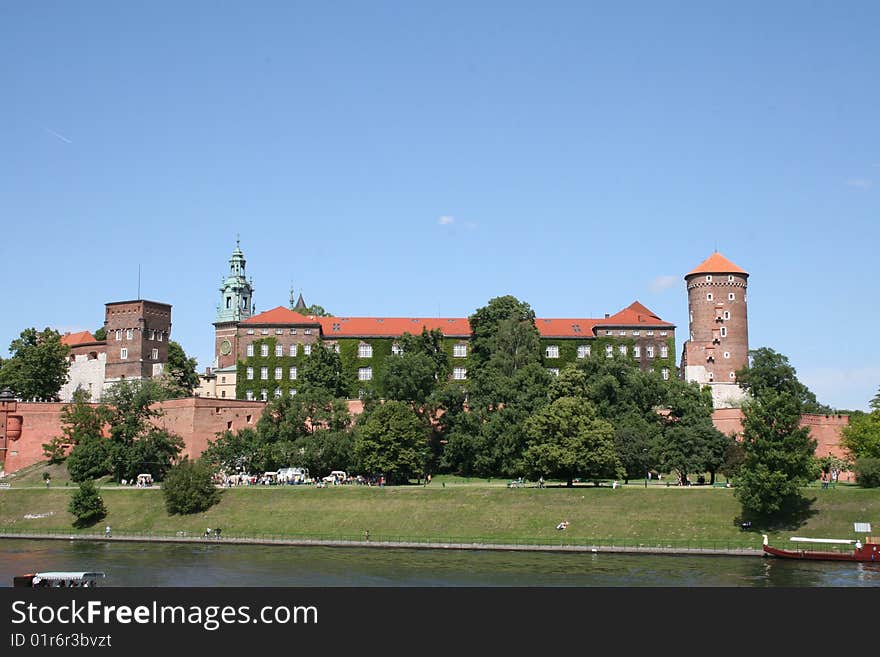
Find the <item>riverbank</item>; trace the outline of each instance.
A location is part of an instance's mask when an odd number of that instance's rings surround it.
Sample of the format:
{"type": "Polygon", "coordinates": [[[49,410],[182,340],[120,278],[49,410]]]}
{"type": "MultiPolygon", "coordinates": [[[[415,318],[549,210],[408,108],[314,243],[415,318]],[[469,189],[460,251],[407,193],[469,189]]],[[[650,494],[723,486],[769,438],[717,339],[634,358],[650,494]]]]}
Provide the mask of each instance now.
{"type": "MultiPolygon", "coordinates": [[[[208,527],[222,529],[222,536],[252,541],[323,541],[349,543],[362,541],[369,530],[371,544],[488,545],[567,548],[663,546],[673,549],[761,550],[761,527],[745,532],[738,527],[739,506],[731,489],[702,487],[691,488],[631,485],[616,488],[583,486],[538,489],[473,485],[444,487],[436,479],[428,486],[379,487],[339,486],[320,489],[312,487],[247,487],[222,490],[220,502],[206,512],[189,516],[168,515],[160,488],[141,489],[109,487],[100,489],[109,513],[98,527],[75,530],[67,506],[74,487],[0,489],[0,534],[62,534],[66,537],[94,535],[110,524],[116,536],[198,539],[208,527]],[[564,519],[570,524],[564,531],[555,528],[564,519]]],[[[880,523],[880,491],[839,485],[836,489],[806,489],[812,507],[801,523],[767,532],[773,542],[787,541],[791,535],[854,538],[853,522],[880,523]]]]}

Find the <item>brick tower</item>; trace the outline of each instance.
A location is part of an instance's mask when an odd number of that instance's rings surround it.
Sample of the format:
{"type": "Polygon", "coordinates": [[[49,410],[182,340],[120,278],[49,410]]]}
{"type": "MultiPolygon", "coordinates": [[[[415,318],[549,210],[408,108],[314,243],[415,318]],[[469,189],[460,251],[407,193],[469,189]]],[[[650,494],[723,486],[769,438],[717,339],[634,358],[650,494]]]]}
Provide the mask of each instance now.
{"type": "Polygon", "coordinates": [[[239,322],[247,319],[254,313],[253,296],[253,282],[246,279],[246,261],[237,239],[235,248],[229,261],[229,272],[223,279],[220,287],[221,299],[217,307],[217,313],[214,324],[215,328],[215,369],[230,367],[236,365],[238,350],[237,326],[239,322]]]}
{"type": "Polygon", "coordinates": [[[748,364],[747,281],[749,274],[716,251],[708,258],[685,276],[689,310],[689,338],[684,344],[681,363],[682,378],[711,387],[715,408],[735,406],[745,398],[744,391],[737,385],[735,372],[748,364]]]}
{"type": "Polygon", "coordinates": [[[170,338],[171,320],[171,305],[147,300],[128,301],[107,303],[105,312],[106,350],[105,385],[124,379],[145,379],[161,375],[168,358],[168,342],[170,338]]]}

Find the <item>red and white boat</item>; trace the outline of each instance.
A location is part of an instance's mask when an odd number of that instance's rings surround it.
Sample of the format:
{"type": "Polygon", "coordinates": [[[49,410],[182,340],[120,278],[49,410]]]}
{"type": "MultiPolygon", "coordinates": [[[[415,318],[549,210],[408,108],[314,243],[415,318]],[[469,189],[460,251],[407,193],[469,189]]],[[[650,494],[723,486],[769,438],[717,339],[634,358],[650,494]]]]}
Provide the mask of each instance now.
{"type": "Polygon", "coordinates": [[[789,540],[795,543],[852,545],[852,550],[827,550],[798,547],[797,549],[786,549],[770,547],[767,535],[763,535],[763,550],[765,554],[780,558],[814,560],[852,561],[857,562],[875,562],[880,563],[880,537],[865,537],[864,543],[857,539],[836,539],[793,537],[789,540]]]}

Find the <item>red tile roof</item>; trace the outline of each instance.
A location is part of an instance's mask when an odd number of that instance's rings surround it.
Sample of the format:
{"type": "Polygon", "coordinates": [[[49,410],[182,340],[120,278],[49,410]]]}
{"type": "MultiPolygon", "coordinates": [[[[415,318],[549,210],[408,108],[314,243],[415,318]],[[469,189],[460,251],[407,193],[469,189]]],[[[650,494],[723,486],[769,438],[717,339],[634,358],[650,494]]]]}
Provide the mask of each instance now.
{"type": "MultiPolygon", "coordinates": [[[[467,318],[437,318],[327,317],[305,316],[280,306],[241,322],[247,325],[261,324],[272,325],[321,325],[323,338],[331,340],[335,337],[396,337],[404,333],[419,334],[423,328],[429,330],[440,329],[447,337],[470,337],[471,329],[467,318]]],[[[556,337],[576,338],[593,336],[593,330],[596,325],[627,326],[652,326],[673,327],[672,324],[663,321],[640,303],[635,302],[627,308],[608,318],[601,320],[593,318],[536,318],[535,323],[540,335],[545,338],[556,337]]]]}
{"type": "Polygon", "coordinates": [[[70,346],[74,346],[82,344],[94,343],[98,341],[96,339],[88,330],[75,333],[66,333],[60,338],[61,343],[70,346]]]}
{"type": "Polygon", "coordinates": [[[275,308],[261,313],[241,322],[243,324],[283,324],[316,325],[320,324],[317,317],[311,315],[305,316],[293,311],[283,306],[279,306],[275,308]]]}
{"type": "Polygon", "coordinates": [[[628,307],[609,317],[596,321],[596,325],[611,326],[639,326],[646,325],[672,327],[672,324],[664,321],[651,311],[639,302],[635,301],[628,307]]]}
{"type": "Polygon", "coordinates": [[[685,276],[685,278],[695,274],[722,273],[726,273],[743,274],[748,276],[747,272],[733,263],[716,251],[699,265],[685,276]]]}

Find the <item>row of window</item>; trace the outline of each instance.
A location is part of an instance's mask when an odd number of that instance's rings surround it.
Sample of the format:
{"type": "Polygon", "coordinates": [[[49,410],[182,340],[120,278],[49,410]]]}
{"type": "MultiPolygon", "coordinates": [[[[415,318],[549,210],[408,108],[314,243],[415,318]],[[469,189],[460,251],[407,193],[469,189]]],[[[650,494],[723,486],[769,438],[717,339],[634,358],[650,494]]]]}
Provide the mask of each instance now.
{"type": "MultiPolygon", "coordinates": [[[[123,338],[130,341],[134,339],[134,329],[116,329],[114,332],[116,341],[121,341],[123,338]]],[[[159,330],[149,329],[148,332],[148,339],[150,340],[162,342],[164,339],[164,331],[159,330]]]]}
{"type": "MultiPolygon", "coordinates": [[[[713,282],[713,276],[711,275],[706,275],[706,282],[713,282]]],[[[733,275],[729,275],[728,274],[727,281],[732,283],[735,280],[733,275]]]]}
{"type": "MultiPolygon", "coordinates": [[[[714,299],[714,294],[710,292],[706,294],[706,300],[709,301],[713,301],[714,299]]],[[[728,301],[733,301],[737,298],[736,297],[735,293],[731,292],[732,293],[728,293],[728,301]]]]}
{"type": "MultiPolygon", "coordinates": [[[[299,330],[295,328],[289,328],[289,335],[297,335],[299,330]]],[[[277,335],[283,335],[285,329],[277,328],[273,331],[277,335]]],[[[307,328],[303,330],[303,335],[312,335],[312,328],[307,328]]],[[[263,328],[260,332],[261,335],[269,335],[269,328],[263,328]]],[[[247,335],[255,335],[255,330],[251,328],[247,330],[247,335]]]]}
{"type": "MultiPolygon", "coordinates": [[[[268,397],[268,389],[262,389],[260,393],[260,401],[267,401],[268,397]]],[[[245,392],[247,400],[252,401],[255,399],[254,392],[250,390],[245,392]]],[[[275,388],[274,392],[274,396],[276,399],[282,397],[282,392],[281,388],[275,388]]],[[[292,397],[297,394],[297,390],[292,388],[289,391],[289,395],[292,397]]]]}
{"type": "MultiPolygon", "coordinates": [[[[358,348],[358,358],[373,358],[373,349],[371,345],[367,344],[360,344],[358,348]]],[[[467,356],[467,345],[462,344],[458,344],[453,346],[453,356],[459,358],[467,356]]],[[[298,344],[290,344],[288,350],[290,358],[298,356],[298,344]]],[[[260,344],[260,355],[263,357],[269,357],[269,344],[260,344]]],[[[275,345],[275,357],[281,357],[284,355],[284,345],[275,345]]],[[[254,344],[249,344],[246,348],[246,355],[252,358],[255,354],[254,344]]],[[[402,355],[403,351],[397,344],[393,344],[391,350],[393,355],[402,355]]],[[[308,357],[311,353],[311,344],[303,344],[303,353],[308,357]]],[[[336,353],[339,353],[340,349],[338,344],[333,344],[336,353]]]]}
{"type": "MultiPolygon", "coordinates": [[[[159,352],[157,348],[152,348],[150,354],[150,360],[159,360],[159,352]]],[[[120,351],[120,359],[128,359],[128,349],[123,347],[120,351]]]]}
{"type": "MultiPolygon", "coordinates": [[[[591,345],[579,345],[577,349],[577,358],[582,359],[590,357],[591,353],[591,345]]],[[[552,359],[559,358],[559,347],[554,345],[548,345],[545,350],[545,354],[548,359],[552,359]]],[[[637,359],[642,357],[642,345],[632,345],[632,356],[637,359]]],[[[655,345],[647,345],[645,348],[645,356],[650,359],[655,357],[655,345]]],[[[668,345],[660,345],[659,352],[661,358],[668,358],[668,345]]],[[[618,352],[625,357],[629,352],[628,345],[618,345],[618,352]]],[[[613,357],[613,345],[606,345],[605,348],[606,357],[613,357]]]]}
{"type": "MultiPolygon", "coordinates": [[[[269,367],[260,367],[260,378],[263,380],[269,380],[269,367]]],[[[296,366],[290,367],[288,372],[289,380],[296,380],[298,375],[296,366]]],[[[283,376],[283,367],[276,367],[274,370],[274,380],[282,380],[283,376]]],[[[254,367],[246,367],[246,377],[249,381],[254,379],[254,367]]]]}
{"type": "MultiPolygon", "coordinates": [[[[669,369],[664,367],[661,371],[662,378],[665,380],[669,380],[669,369]]],[[[559,368],[547,368],[549,373],[554,376],[559,376],[560,370],[559,368]]]]}
{"type": "MultiPolygon", "coordinates": [[[[641,334],[641,330],[633,330],[628,333],[627,330],[619,330],[617,333],[619,336],[624,337],[628,335],[632,335],[634,337],[639,337],[641,334]]],[[[605,336],[611,336],[615,334],[615,331],[611,329],[607,329],[605,332],[605,336]]],[[[645,333],[646,336],[654,336],[654,330],[646,330],[645,333]]],[[[664,337],[668,336],[668,331],[659,331],[659,336],[664,337]]]]}
{"type": "MultiPolygon", "coordinates": [[[[260,347],[260,354],[263,358],[269,356],[269,344],[262,344],[260,347]]],[[[289,347],[289,356],[294,357],[298,356],[298,344],[291,344],[289,347]]],[[[275,357],[281,357],[284,355],[284,345],[275,345],[275,357]]],[[[249,357],[253,357],[255,352],[253,343],[246,346],[246,355],[249,357]]],[[[309,356],[311,353],[312,344],[302,344],[304,355],[309,356]]],[[[337,353],[339,352],[338,345],[335,345],[337,353]]]]}

